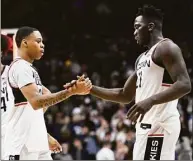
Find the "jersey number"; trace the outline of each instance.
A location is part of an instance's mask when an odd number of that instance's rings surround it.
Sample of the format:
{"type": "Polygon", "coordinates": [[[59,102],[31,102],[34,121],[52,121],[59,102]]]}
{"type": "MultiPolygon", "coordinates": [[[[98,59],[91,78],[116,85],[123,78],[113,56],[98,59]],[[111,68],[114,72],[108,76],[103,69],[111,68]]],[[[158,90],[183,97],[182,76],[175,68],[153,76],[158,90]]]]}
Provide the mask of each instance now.
{"type": "Polygon", "coordinates": [[[137,87],[141,88],[142,78],[142,71],[140,71],[138,75],[137,84],[138,85],[135,87],[139,88],[137,87]]]}
{"type": "Polygon", "coordinates": [[[7,87],[5,87],[3,91],[3,93],[4,91],[6,96],[5,97],[1,97],[1,109],[3,109],[5,113],[6,109],[6,102],[9,101],[7,89],[7,87]]]}

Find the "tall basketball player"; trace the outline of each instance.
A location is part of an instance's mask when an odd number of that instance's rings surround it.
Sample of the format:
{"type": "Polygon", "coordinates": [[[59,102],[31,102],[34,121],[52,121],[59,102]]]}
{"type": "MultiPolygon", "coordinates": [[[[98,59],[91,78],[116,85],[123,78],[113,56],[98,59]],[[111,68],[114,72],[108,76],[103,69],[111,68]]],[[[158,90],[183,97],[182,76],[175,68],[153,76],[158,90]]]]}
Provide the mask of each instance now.
{"type": "Polygon", "coordinates": [[[15,59],[10,66],[8,73],[8,80],[13,92],[15,99],[15,108],[9,112],[10,115],[5,137],[5,151],[6,159],[15,160],[52,160],[49,150],[47,132],[44,119],[44,113],[43,109],[58,103],[68,98],[73,95],[83,95],[88,94],[92,86],[89,78],[84,81],[75,81],[76,88],[69,88],[56,93],[42,94],[47,90],[42,84],[38,73],[32,64],[34,60],[39,60],[42,56],[44,52],[44,46],[41,34],[37,29],[29,27],[21,27],[17,32],[15,37],[18,50],[18,58],[15,59]]]}
{"type": "Polygon", "coordinates": [[[134,146],[133,157],[134,160],[174,160],[175,146],[179,136],[180,130],[180,125],[179,114],[177,108],[178,99],[185,95],[191,91],[191,85],[184,60],[180,49],[172,40],[163,37],[162,32],[163,19],[161,11],[152,6],[144,5],[143,8],[139,8],[138,13],[134,22],[134,34],[137,44],[148,47],[148,50],[140,55],[137,60],[135,66],[135,72],[127,80],[123,88],[113,89],[109,89],[93,86],[91,90],[91,94],[97,97],[115,102],[126,103],[130,103],[134,98],[136,104],[129,109],[127,116],[132,122],[136,122],[136,141],[134,146]]]}

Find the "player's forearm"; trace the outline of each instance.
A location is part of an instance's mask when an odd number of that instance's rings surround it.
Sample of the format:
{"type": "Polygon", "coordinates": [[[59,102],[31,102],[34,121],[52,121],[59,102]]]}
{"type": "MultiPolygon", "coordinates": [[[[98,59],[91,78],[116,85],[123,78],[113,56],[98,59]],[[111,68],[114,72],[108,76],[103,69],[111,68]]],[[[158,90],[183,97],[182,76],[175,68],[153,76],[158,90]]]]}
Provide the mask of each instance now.
{"type": "Polygon", "coordinates": [[[154,105],[160,104],[175,100],[176,99],[178,99],[182,97],[191,91],[191,83],[189,81],[185,82],[182,82],[178,81],[176,82],[170,87],[166,90],[162,92],[152,96],[152,97],[149,98],[152,99],[153,106],[154,105]]]}
{"type": "Polygon", "coordinates": [[[58,103],[70,97],[71,95],[72,97],[72,93],[70,93],[66,90],[65,90],[55,93],[43,95],[40,95],[35,98],[34,99],[32,102],[32,104],[33,108],[37,110],[38,109],[42,108],[49,107],[58,103]]]}
{"type": "MultiPolygon", "coordinates": [[[[49,90],[44,86],[43,87],[43,95],[47,94],[51,94],[51,91],[49,90]]],[[[44,113],[47,111],[48,107],[44,107],[43,110],[44,113]]]]}
{"type": "Polygon", "coordinates": [[[133,100],[131,99],[133,98],[129,98],[129,96],[124,95],[123,90],[124,89],[120,88],[109,89],[96,86],[93,86],[91,90],[90,94],[100,98],[103,99],[113,102],[120,103],[128,103],[133,100]]]}

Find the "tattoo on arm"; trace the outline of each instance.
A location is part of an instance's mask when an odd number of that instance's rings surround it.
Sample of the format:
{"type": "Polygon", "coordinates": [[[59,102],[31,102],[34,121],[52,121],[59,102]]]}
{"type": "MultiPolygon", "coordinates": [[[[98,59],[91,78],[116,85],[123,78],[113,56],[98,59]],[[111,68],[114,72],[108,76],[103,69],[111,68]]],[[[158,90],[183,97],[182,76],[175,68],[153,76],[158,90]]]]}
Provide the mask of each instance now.
{"type": "Polygon", "coordinates": [[[36,99],[38,108],[42,108],[51,106],[56,104],[70,97],[72,95],[66,90],[65,90],[55,93],[47,95],[42,95],[38,98],[36,99]]]}
{"type": "MultiPolygon", "coordinates": [[[[47,94],[51,94],[51,92],[48,88],[47,89],[44,85],[42,89],[43,89],[43,93],[42,91],[43,95],[47,94]]],[[[43,110],[44,113],[47,111],[48,107],[44,107],[43,110]]]]}

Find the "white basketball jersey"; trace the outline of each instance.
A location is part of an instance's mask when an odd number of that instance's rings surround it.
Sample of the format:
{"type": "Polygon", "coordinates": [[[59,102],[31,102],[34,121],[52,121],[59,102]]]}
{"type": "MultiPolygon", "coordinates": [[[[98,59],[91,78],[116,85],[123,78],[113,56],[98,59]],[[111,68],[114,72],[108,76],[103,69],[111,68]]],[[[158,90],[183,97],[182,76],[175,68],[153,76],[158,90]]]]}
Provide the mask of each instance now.
{"type": "MultiPolygon", "coordinates": [[[[148,51],[144,53],[140,56],[136,62],[137,81],[136,86],[136,103],[137,103],[156,94],[168,89],[171,85],[174,82],[172,82],[168,79],[164,78],[168,75],[166,69],[155,64],[152,59],[152,55],[154,52],[158,44],[162,43],[164,41],[172,41],[168,39],[163,39],[156,44],[148,51]]],[[[153,106],[145,115],[142,121],[143,123],[147,123],[152,124],[157,121],[164,121],[168,118],[174,116],[179,116],[179,111],[178,113],[177,107],[178,99],[165,103],[153,106]]]]}
{"type": "Polygon", "coordinates": [[[6,122],[7,124],[9,110],[11,110],[14,106],[14,98],[12,90],[9,84],[7,79],[8,77],[8,72],[9,66],[4,65],[3,69],[1,73],[1,136],[4,136],[6,128],[6,122]]]}
{"type": "Polygon", "coordinates": [[[35,83],[39,89],[39,93],[43,94],[42,93],[42,86],[40,78],[37,72],[32,65],[32,64],[20,58],[15,60],[10,66],[8,74],[9,78],[9,82],[12,88],[15,99],[15,108],[10,112],[9,117],[9,124],[8,122],[5,138],[5,156],[12,155],[19,155],[22,148],[26,146],[29,152],[33,152],[40,151],[49,150],[47,132],[44,117],[44,113],[42,108],[38,110],[34,110],[30,104],[25,98],[19,89],[31,83],[35,83]]]}

